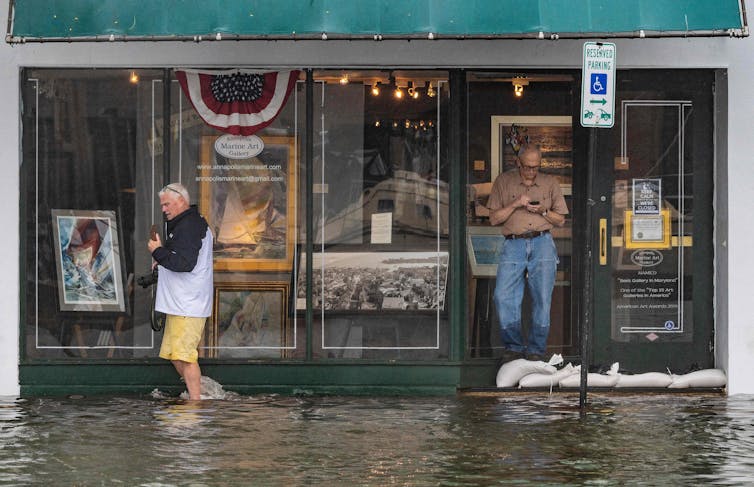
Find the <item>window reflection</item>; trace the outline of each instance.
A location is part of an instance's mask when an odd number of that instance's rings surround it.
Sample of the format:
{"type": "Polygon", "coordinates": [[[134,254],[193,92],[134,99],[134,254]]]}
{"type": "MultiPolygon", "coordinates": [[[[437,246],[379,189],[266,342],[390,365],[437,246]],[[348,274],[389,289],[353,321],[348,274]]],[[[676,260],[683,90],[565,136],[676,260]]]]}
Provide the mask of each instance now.
{"type": "MultiPolygon", "coordinates": [[[[324,71],[315,74],[321,109],[316,118],[321,122],[319,136],[315,141],[314,178],[322,192],[315,194],[315,245],[313,291],[320,356],[346,358],[438,357],[448,354],[438,337],[448,331],[444,298],[447,273],[448,186],[441,126],[448,92],[445,73],[422,71],[368,71],[347,73],[348,84],[341,83],[342,73],[324,71]],[[394,95],[399,90],[411,94],[399,98],[394,95]]],[[[297,294],[301,301],[305,290],[300,285],[297,294]]]]}

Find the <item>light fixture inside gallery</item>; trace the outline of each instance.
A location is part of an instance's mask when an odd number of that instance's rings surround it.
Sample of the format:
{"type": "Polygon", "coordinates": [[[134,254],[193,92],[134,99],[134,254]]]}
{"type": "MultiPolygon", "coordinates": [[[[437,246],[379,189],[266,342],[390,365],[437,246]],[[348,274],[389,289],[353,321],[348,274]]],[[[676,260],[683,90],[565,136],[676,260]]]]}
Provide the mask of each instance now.
{"type": "Polygon", "coordinates": [[[397,101],[408,101],[415,100],[420,101],[424,96],[427,101],[438,96],[440,84],[446,81],[446,72],[411,70],[348,70],[326,70],[315,74],[315,80],[327,83],[339,84],[343,86],[354,84],[363,85],[367,96],[377,98],[385,95],[397,101]]]}
{"type": "Polygon", "coordinates": [[[403,91],[400,86],[397,85],[395,79],[392,75],[389,79],[389,83],[391,88],[393,91],[393,96],[397,99],[402,99],[404,94],[403,91]]]}
{"type": "Polygon", "coordinates": [[[138,74],[134,71],[132,71],[130,72],[129,81],[130,83],[135,84],[139,82],[139,78],[138,74]]]}
{"type": "Polygon", "coordinates": [[[414,99],[418,99],[420,95],[418,90],[414,88],[414,86],[412,81],[408,81],[408,85],[407,92],[410,97],[414,99]]]}
{"type": "Polygon", "coordinates": [[[512,81],[513,86],[514,90],[514,95],[519,98],[523,96],[524,90],[524,86],[528,86],[529,82],[525,77],[515,77],[512,81]]]}

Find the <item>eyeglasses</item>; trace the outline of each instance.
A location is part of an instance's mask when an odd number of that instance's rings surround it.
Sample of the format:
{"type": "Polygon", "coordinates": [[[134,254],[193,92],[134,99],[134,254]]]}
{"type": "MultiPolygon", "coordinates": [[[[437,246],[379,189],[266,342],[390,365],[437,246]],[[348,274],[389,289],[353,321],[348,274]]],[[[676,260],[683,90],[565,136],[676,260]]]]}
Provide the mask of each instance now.
{"type": "Polygon", "coordinates": [[[535,166],[531,166],[523,165],[523,164],[519,167],[521,167],[521,170],[535,172],[539,170],[540,169],[540,165],[535,166]]]}
{"type": "Polygon", "coordinates": [[[167,191],[165,190],[171,191],[177,194],[181,195],[181,193],[177,190],[171,187],[169,186],[171,185],[166,185],[168,186],[163,187],[161,191],[162,192],[167,191]]]}

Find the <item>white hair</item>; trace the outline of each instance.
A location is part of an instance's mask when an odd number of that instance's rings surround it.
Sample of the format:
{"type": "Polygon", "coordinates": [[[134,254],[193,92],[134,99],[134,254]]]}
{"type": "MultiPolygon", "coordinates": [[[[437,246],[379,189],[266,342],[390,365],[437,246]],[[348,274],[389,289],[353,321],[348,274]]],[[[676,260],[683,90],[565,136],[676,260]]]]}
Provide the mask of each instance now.
{"type": "Polygon", "coordinates": [[[185,186],[180,183],[175,182],[167,185],[162,188],[159,192],[159,196],[162,196],[167,193],[172,193],[180,195],[186,202],[186,204],[190,204],[190,198],[189,193],[185,186]]]}

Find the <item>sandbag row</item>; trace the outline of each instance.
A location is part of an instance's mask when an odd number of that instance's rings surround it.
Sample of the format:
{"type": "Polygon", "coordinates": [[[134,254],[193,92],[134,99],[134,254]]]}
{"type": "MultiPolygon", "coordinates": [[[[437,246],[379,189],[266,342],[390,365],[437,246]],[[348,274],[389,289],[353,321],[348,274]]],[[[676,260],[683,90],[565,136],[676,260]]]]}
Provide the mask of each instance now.
{"type": "MultiPolygon", "coordinates": [[[[605,374],[593,373],[587,373],[587,387],[648,388],[669,388],[722,387],[728,383],[725,373],[718,369],[705,369],[681,375],[669,373],[651,372],[639,374],[622,374],[618,372],[619,364],[615,362],[605,374]]],[[[547,363],[543,361],[531,361],[523,359],[513,360],[502,365],[497,373],[496,384],[498,388],[509,388],[513,387],[526,388],[557,387],[566,388],[579,388],[581,379],[580,374],[581,366],[574,366],[570,363],[559,369],[554,366],[562,362],[562,357],[556,355],[547,363]]]]}

